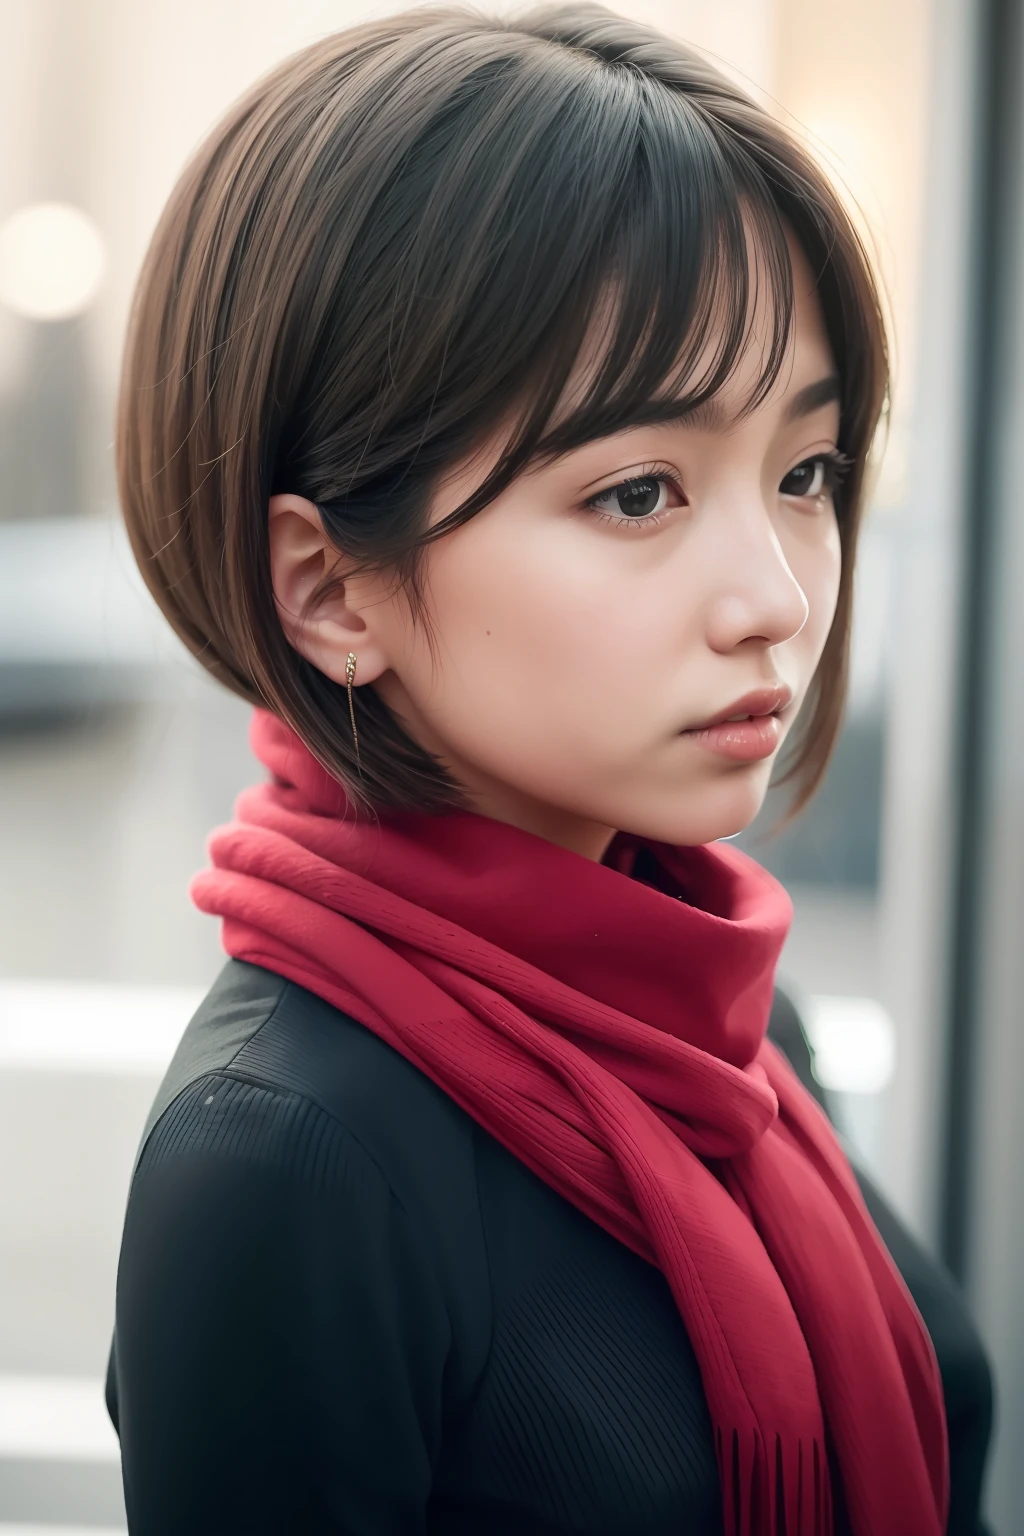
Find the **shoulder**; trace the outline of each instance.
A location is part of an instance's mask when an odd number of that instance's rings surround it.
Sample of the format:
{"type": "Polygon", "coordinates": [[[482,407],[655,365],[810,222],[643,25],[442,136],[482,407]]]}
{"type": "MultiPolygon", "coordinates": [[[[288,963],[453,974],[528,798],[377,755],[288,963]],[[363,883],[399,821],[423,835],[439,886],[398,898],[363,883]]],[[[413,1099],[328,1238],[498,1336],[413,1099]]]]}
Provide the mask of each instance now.
{"type": "Polygon", "coordinates": [[[190,1087],[213,1076],[247,1084],[279,1099],[302,1100],[326,1116],[377,1165],[399,1198],[420,1205],[425,1172],[454,1174],[459,1164],[472,1166],[474,1127],[469,1117],[420,1071],[368,1029],[308,991],[260,967],[229,960],[186,1029],[154,1100],[143,1136],[142,1150],[171,1105],[186,1096],[190,1087]]]}
{"type": "Polygon", "coordinates": [[[448,1305],[462,1316],[482,1305],[489,1289],[476,1177],[477,1128],[468,1116],[430,1080],[372,1032],[301,987],[254,965],[230,960],[190,1022],[159,1089],[146,1124],[133,1178],[132,1194],[156,1164],[178,1170],[177,1178],[191,1187],[199,1174],[211,1188],[244,1178],[247,1188],[258,1187],[269,1209],[293,1198],[300,1187],[317,1191],[330,1208],[331,1219],[351,1217],[353,1200],[362,1210],[370,1198],[395,1205],[432,1270],[448,1305]]]}

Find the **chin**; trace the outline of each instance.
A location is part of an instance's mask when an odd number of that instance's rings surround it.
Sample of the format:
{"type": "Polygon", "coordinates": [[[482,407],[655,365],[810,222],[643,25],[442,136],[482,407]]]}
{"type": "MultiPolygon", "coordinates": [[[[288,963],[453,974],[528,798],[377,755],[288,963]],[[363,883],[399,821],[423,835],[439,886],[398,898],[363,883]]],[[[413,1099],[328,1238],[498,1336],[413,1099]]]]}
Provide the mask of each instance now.
{"type": "Polygon", "coordinates": [[[674,846],[696,846],[737,835],[752,823],[761,809],[767,791],[770,769],[758,764],[756,769],[733,773],[714,782],[691,786],[662,803],[651,799],[631,807],[631,814],[619,820],[618,829],[674,846]]]}

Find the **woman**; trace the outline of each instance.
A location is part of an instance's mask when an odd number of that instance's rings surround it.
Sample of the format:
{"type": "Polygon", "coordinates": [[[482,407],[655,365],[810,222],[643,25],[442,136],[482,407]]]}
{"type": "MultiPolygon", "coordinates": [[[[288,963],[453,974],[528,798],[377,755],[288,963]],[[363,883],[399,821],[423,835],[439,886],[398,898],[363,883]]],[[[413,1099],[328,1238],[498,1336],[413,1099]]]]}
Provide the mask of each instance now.
{"type": "Polygon", "coordinates": [[[128,344],[118,431],[120,492],[145,578],[177,631],[217,677],[258,706],[252,743],[271,780],[242,797],[193,896],[222,919],[229,964],[186,1034],[149,1118],[126,1217],[108,1395],[121,1438],[129,1525],[139,1532],[805,1533],[889,1536],[975,1530],[989,1404],[986,1367],[955,1295],[873,1197],[874,1221],[823,1115],[765,1036],[789,904],[774,880],[720,841],[752,821],[785,738],[800,803],[821,779],[842,711],[854,552],[866,457],[885,397],[885,347],[875,291],[858,239],[821,173],[778,126],[690,51],[599,9],[570,6],[498,22],[467,11],[418,10],[326,39],[261,82],[204,144],[171,200],[145,263],[128,344]]]}

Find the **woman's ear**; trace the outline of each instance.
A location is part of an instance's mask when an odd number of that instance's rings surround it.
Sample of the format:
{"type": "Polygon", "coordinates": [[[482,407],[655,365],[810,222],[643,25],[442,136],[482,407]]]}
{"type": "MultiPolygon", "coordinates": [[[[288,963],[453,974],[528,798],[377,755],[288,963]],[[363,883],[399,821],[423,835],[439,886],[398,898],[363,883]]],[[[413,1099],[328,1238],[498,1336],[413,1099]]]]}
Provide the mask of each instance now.
{"type": "Polygon", "coordinates": [[[373,681],[387,669],[388,662],[360,610],[362,606],[354,589],[362,584],[344,581],[345,560],[326,536],[317,506],[306,498],[286,492],[270,497],[268,531],[271,577],[277,613],[289,643],[316,668],[335,681],[345,683],[348,653],[354,652],[357,658],[356,675],[360,683],[373,681]],[[326,591],[316,599],[317,589],[329,582],[326,591]]]}

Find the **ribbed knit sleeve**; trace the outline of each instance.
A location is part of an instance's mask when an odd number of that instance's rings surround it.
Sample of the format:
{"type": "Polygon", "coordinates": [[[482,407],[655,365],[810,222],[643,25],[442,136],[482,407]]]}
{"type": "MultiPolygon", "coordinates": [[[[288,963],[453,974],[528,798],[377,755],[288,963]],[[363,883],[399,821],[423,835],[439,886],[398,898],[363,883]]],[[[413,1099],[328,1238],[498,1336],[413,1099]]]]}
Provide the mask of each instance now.
{"type": "Polygon", "coordinates": [[[308,1099],[214,1073],[191,1083],[165,1112],[149,1137],[137,1170],[127,1211],[117,1288],[115,1340],[107,1394],[121,1439],[127,1513],[131,1536],[258,1536],[302,1531],[307,1536],[410,1536],[425,1529],[425,1510],[440,1442],[442,1382],[451,1334],[442,1297],[415,1227],[377,1166],[348,1130],[308,1099]]]}

